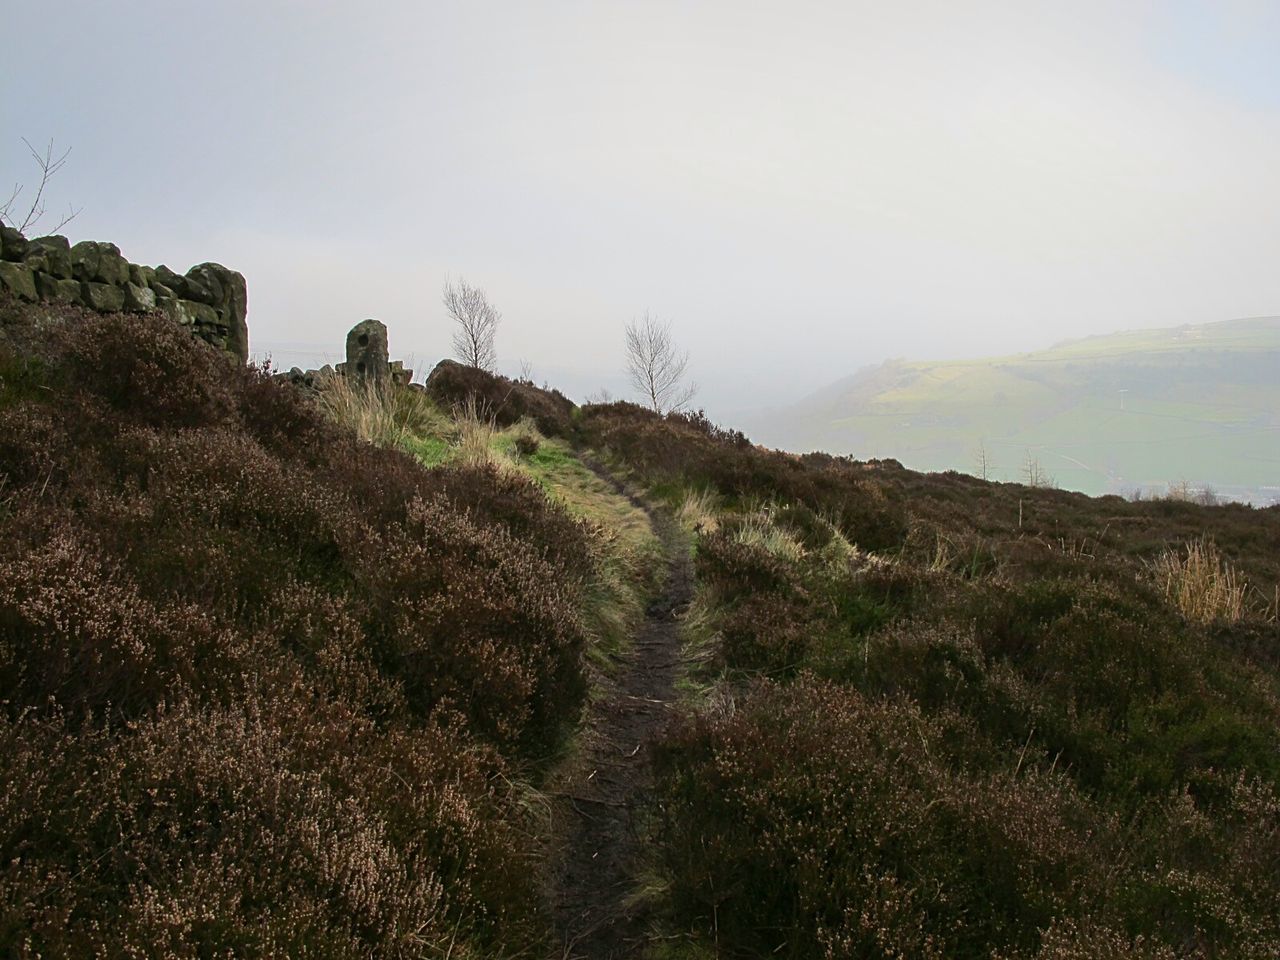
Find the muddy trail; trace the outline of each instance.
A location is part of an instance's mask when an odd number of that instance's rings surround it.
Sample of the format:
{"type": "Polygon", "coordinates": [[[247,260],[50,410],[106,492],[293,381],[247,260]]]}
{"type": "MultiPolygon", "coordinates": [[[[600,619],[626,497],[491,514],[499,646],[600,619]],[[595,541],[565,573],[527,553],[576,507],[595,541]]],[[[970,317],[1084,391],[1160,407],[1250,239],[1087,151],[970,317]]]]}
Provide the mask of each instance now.
{"type": "Polygon", "coordinates": [[[680,668],[679,620],[692,598],[693,584],[692,566],[675,521],[628,494],[619,482],[594,464],[592,468],[647,513],[668,559],[665,585],[649,606],[628,650],[619,655],[601,697],[593,704],[585,721],[583,757],[563,782],[555,801],[561,852],[555,883],[555,924],[564,960],[609,960],[642,956],[649,931],[649,916],[632,901],[644,842],[637,814],[652,781],[647,745],[672,717],[676,681],[680,668]]]}

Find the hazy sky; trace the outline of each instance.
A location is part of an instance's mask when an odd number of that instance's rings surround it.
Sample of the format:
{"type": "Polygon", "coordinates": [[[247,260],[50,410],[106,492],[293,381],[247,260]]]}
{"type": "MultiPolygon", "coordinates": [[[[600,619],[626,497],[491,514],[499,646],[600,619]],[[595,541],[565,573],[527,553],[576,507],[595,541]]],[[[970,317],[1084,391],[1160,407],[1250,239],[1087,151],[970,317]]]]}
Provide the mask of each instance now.
{"type": "Polygon", "coordinates": [[[389,323],[393,351],[427,365],[448,352],[450,330],[438,297],[446,272],[483,284],[504,313],[499,364],[512,373],[527,359],[537,374],[577,395],[620,383],[622,324],[647,309],[673,322],[712,415],[792,398],[885,357],[937,358],[1029,349],[1083,334],[1280,312],[1280,4],[1241,2],[1086,3],[826,2],[409,2],[402,1],[6,2],[0,104],[0,178],[31,178],[20,136],[74,147],[52,199],[84,206],[69,235],[115,241],[132,260],[180,267],[213,258],[247,275],[252,348],[292,360],[297,348],[338,354],[347,328],[368,315],[389,323]]]}

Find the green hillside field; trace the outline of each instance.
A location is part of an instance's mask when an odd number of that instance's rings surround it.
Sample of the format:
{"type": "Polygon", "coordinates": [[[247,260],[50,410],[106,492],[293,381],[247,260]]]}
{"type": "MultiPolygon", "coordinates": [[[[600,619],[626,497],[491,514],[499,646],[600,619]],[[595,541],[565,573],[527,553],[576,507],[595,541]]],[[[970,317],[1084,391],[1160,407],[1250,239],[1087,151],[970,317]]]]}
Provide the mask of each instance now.
{"type": "Polygon", "coordinates": [[[1272,317],[1100,336],[1062,343],[1044,351],[1004,357],[942,362],[894,360],[866,369],[815,394],[791,408],[751,424],[760,443],[797,451],[821,449],[867,458],[894,457],[913,469],[980,472],[983,450],[990,479],[1024,479],[1029,458],[1061,487],[1093,494],[1164,490],[1178,484],[1211,488],[1222,495],[1266,503],[1280,495],[1280,320],[1272,317]]]}

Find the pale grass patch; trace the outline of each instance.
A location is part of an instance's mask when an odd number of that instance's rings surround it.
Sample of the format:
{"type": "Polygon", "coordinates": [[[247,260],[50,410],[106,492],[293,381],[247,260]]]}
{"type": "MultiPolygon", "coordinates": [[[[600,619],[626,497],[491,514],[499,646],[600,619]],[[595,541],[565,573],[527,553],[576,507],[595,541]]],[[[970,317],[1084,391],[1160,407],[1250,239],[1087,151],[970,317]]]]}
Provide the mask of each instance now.
{"type": "Polygon", "coordinates": [[[768,511],[761,511],[745,516],[732,536],[735,542],[749,546],[757,546],[772,554],[794,561],[800,561],[805,556],[805,549],[798,539],[790,532],[776,525],[768,511]]]}
{"type": "Polygon", "coordinates": [[[683,501],[677,511],[677,518],[685,527],[693,532],[714,533],[719,529],[719,517],[720,509],[717,496],[708,489],[695,489],[687,492],[683,501]]]}
{"type": "Polygon", "coordinates": [[[430,399],[421,391],[396,384],[388,379],[377,381],[334,375],[323,381],[318,390],[320,406],[332,420],[350,428],[362,439],[381,446],[396,446],[413,437],[429,432],[441,419],[430,399]]]}
{"type": "Polygon", "coordinates": [[[1166,598],[1189,620],[1205,624],[1221,620],[1232,624],[1239,621],[1245,616],[1248,585],[1240,574],[1220,552],[1211,540],[1202,539],[1187,543],[1182,551],[1169,550],[1154,564],[1157,576],[1163,587],[1166,598]]]}
{"type": "Polygon", "coordinates": [[[509,466],[509,461],[493,446],[499,432],[493,414],[472,394],[463,402],[453,406],[453,429],[456,439],[456,460],[466,465],[475,466],[491,464],[501,467],[509,466]]]}

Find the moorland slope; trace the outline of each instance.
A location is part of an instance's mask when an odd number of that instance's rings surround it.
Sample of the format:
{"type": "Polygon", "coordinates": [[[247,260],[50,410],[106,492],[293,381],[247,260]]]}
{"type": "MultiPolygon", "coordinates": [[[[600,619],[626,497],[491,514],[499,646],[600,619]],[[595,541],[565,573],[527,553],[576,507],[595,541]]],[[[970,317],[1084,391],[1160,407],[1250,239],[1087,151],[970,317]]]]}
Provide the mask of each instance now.
{"type": "Polygon", "coordinates": [[[581,406],[529,384],[445,364],[424,389],[334,378],[307,390],[238,364],[160,315],[108,314],[0,300],[0,952],[14,956],[336,957],[825,958],[1275,958],[1280,944],[1280,509],[1102,497],[906,469],[896,461],[777,453],[691,413],[660,416],[629,403],[581,406]]]}

